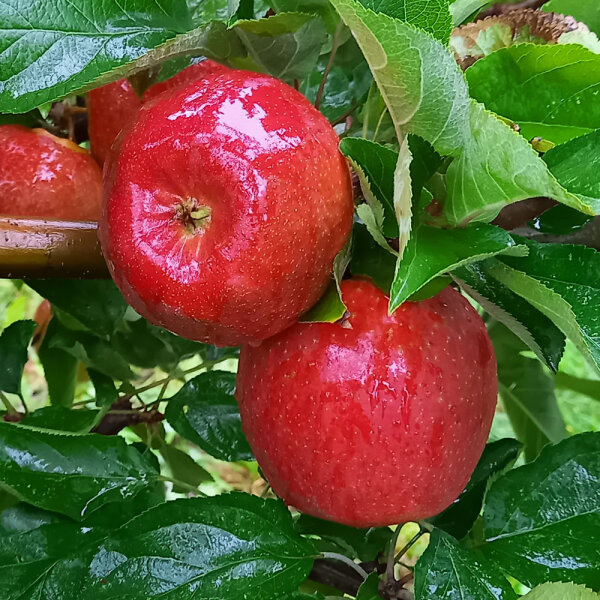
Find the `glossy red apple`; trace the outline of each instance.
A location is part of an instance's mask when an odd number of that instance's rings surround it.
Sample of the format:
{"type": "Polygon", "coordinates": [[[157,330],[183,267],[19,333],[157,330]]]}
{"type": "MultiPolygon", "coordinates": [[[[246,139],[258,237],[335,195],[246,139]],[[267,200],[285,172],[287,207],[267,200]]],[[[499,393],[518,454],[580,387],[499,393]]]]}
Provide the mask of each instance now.
{"type": "Polygon", "coordinates": [[[361,528],[415,521],[437,514],[454,501],[468,481],[488,438],[497,398],[496,364],[490,340],[480,316],[460,294],[449,287],[430,300],[404,303],[392,316],[388,316],[388,299],[371,281],[354,279],[342,282],[342,292],[350,315],[343,324],[299,323],[256,347],[242,348],[237,383],[237,395],[243,427],[254,453],[275,492],[289,504],[308,514],[361,528]]]}
{"type": "Polygon", "coordinates": [[[255,343],[285,329],[318,300],[330,278],[333,260],[349,236],[353,211],[352,188],[348,165],[338,149],[338,137],[326,119],[299,93],[281,81],[265,75],[231,70],[197,81],[143,108],[133,128],[129,130],[115,159],[105,172],[105,200],[100,225],[102,248],[113,277],[130,304],[147,319],[185,337],[222,346],[255,343]]]}
{"type": "Polygon", "coordinates": [[[211,60],[205,60],[188,67],[169,79],[152,85],[144,94],[142,100],[139,99],[128,79],[122,79],[90,91],[87,96],[88,118],[88,125],[90,140],[90,147],[93,155],[100,165],[103,165],[116,138],[121,131],[135,120],[143,102],[148,102],[166,91],[174,90],[197,79],[228,68],[211,60]]]}
{"type": "Polygon", "coordinates": [[[42,129],[30,129],[17,125],[0,125],[0,214],[6,215],[55,219],[98,220],[102,193],[102,177],[101,170],[88,152],[69,140],[59,138],[42,129]]]}

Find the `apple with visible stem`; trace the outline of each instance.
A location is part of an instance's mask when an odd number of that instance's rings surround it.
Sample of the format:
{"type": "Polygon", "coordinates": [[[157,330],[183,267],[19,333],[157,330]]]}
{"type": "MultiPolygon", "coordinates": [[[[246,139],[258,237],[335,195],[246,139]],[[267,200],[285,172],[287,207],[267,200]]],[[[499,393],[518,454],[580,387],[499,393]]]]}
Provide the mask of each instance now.
{"type": "Polygon", "coordinates": [[[69,140],[57,137],[42,129],[31,129],[18,125],[0,125],[0,214],[13,216],[94,221],[98,219],[102,195],[102,175],[101,170],[88,152],[69,140]]]}
{"type": "Polygon", "coordinates": [[[242,347],[237,380],[237,394],[243,428],[254,453],[273,490],[289,504],[308,514],[357,527],[381,526],[425,519],[438,513],[453,502],[465,486],[486,444],[497,400],[496,361],[487,331],[478,313],[460,293],[448,287],[431,299],[405,303],[389,316],[387,296],[369,280],[353,279],[342,282],[342,292],[349,314],[343,323],[300,323],[254,347],[242,347]]]}
{"type": "Polygon", "coordinates": [[[290,326],[319,299],[331,277],[333,260],[350,235],[353,211],[352,184],[348,165],[338,148],[338,137],[328,121],[300,93],[278,79],[252,72],[227,70],[196,81],[143,107],[133,127],[125,134],[119,151],[105,167],[105,199],[99,229],[103,252],[112,275],[128,302],[147,319],[184,337],[223,346],[256,343],[290,326]]]}
{"type": "Polygon", "coordinates": [[[103,165],[118,134],[134,121],[143,103],[150,101],[167,91],[172,91],[197,79],[228,68],[211,60],[205,60],[193,64],[167,80],[156,83],[146,90],[141,100],[136,94],[132,85],[127,79],[122,79],[92,90],[87,94],[88,124],[91,152],[99,164],[103,165]]]}

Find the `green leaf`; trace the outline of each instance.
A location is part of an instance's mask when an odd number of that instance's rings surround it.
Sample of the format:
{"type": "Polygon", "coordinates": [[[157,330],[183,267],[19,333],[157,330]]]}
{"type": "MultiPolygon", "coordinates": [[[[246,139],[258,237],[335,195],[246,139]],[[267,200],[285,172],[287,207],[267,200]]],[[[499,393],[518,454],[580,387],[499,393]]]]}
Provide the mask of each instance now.
{"type": "Polygon", "coordinates": [[[434,37],[447,44],[452,27],[452,23],[447,0],[421,0],[417,2],[413,0],[359,0],[363,6],[377,13],[383,13],[389,16],[409,23],[428,32],[434,37]]]}
{"type": "Polygon", "coordinates": [[[503,285],[486,272],[485,263],[468,265],[455,270],[452,275],[464,291],[480,304],[492,317],[506,326],[516,335],[552,370],[556,372],[565,348],[565,337],[549,318],[526,301],[503,285]]]}
{"type": "Polygon", "coordinates": [[[361,585],[356,596],[356,600],[380,600],[381,598],[379,591],[379,576],[377,572],[372,572],[364,581],[361,585]]]}
{"type": "MultiPolygon", "coordinates": [[[[323,92],[319,109],[331,122],[335,122],[346,114],[359,103],[367,93],[372,82],[372,76],[369,68],[363,56],[354,39],[350,38],[338,48],[328,74],[323,92]]],[[[325,71],[329,64],[330,54],[322,54],[316,67],[300,85],[300,90],[313,105],[316,101],[325,71]]],[[[330,9],[334,9],[327,3],[330,9]]],[[[338,15],[334,13],[336,20],[338,15]]]]}
{"type": "Polygon", "coordinates": [[[0,372],[0,391],[21,395],[21,382],[24,366],[28,359],[28,354],[27,350],[34,332],[37,326],[34,321],[27,320],[14,323],[5,329],[0,336],[0,365],[2,365],[0,372]]]}
{"type": "Polygon", "coordinates": [[[452,21],[454,26],[458,26],[462,24],[481,10],[491,4],[492,4],[492,0],[456,0],[451,3],[449,8],[452,16],[452,21]]]}
{"type": "Polygon", "coordinates": [[[555,388],[573,391],[587,396],[593,399],[600,401],[600,381],[596,380],[579,378],[569,374],[560,372],[555,375],[555,388]]]}
{"type": "Polygon", "coordinates": [[[397,267],[391,291],[390,311],[394,310],[433,279],[456,268],[497,254],[510,252],[523,254],[523,248],[516,246],[511,236],[505,231],[492,225],[473,223],[462,229],[439,229],[423,224],[415,228],[402,258],[397,267]]]}
{"type": "MultiPolygon", "coordinates": [[[[181,450],[171,445],[163,445],[160,449],[160,453],[165,461],[172,477],[176,480],[197,488],[202,482],[213,481],[213,477],[187,454],[181,450]]],[[[186,487],[179,486],[176,482],[173,486],[173,491],[179,493],[188,493],[190,490],[186,487]]]]}
{"type": "Polygon", "coordinates": [[[600,130],[587,134],[555,147],[544,154],[543,159],[560,184],[580,198],[585,203],[596,207],[600,206],[600,178],[599,174],[600,160],[600,130]]]}
{"type": "Polygon", "coordinates": [[[365,199],[382,224],[381,229],[384,236],[390,238],[398,237],[399,233],[394,204],[394,174],[398,158],[398,152],[363,138],[345,138],[340,141],[340,151],[347,157],[358,176],[365,199]]]}
{"type": "Polygon", "coordinates": [[[547,583],[537,587],[523,597],[527,600],[598,600],[600,596],[591,590],[588,589],[583,586],[575,585],[571,583],[547,583]]]}
{"type": "Polygon", "coordinates": [[[331,551],[357,557],[364,562],[372,561],[383,551],[389,543],[393,535],[392,530],[386,527],[377,527],[366,529],[360,529],[333,522],[323,520],[302,513],[296,521],[296,529],[301,535],[319,538],[319,542],[313,541],[319,551],[331,551]]]}
{"type": "Polygon", "coordinates": [[[54,430],[62,432],[83,433],[89,432],[96,420],[99,411],[83,409],[72,410],[63,406],[52,406],[38,409],[31,413],[21,420],[20,424],[27,426],[54,430]]]}
{"type": "Polygon", "coordinates": [[[517,237],[518,242],[525,243],[530,251],[528,258],[504,258],[502,263],[494,261],[488,268],[491,274],[514,292],[520,295],[551,319],[593,364],[600,368],[600,305],[593,300],[600,289],[600,253],[588,247],[560,244],[540,244],[517,237]]]}
{"type": "Polygon", "coordinates": [[[472,97],[481,102],[489,109],[519,124],[523,135],[529,140],[536,135],[559,144],[600,127],[600,106],[597,97],[600,92],[600,56],[582,46],[574,44],[539,45],[535,44],[520,44],[499,50],[479,60],[465,72],[472,97]]]}
{"type": "Polygon", "coordinates": [[[88,369],[88,374],[95,390],[96,396],[96,406],[100,407],[104,407],[112,405],[117,400],[118,396],[117,390],[113,379],[93,369],[88,369]]]}
{"type": "Polygon", "coordinates": [[[158,474],[149,461],[134,448],[127,445],[122,438],[96,435],[61,435],[34,430],[0,422],[0,484],[24,500],[34,505],[79,519],[107,503],[121,500],[125,497],[132,496],[152,483],[158,474]]]}
{"type": "Polygon", "coordinates": [[[590,30],[600,35],[600,11],[596,2],[582,2],[578,0],[551,0],[542,6],[542,11],[553,12],[565,15],[569,15],[588,26],[590,30]]]}
{"type": "Polygon", "coordinates": [[[47,383],[49,396],[51,403],[55,406],[59,406],[68,407],[72,405],[75,393],[77,373],[79,362],[77,358],[58,348],[51,348],[47,345],[50,339],[46,335],[39,349],[38,354],[39,358],[44,370],[44,375],[47,383]]]}
{"type": "Polygon", "coordinates": [[[289,512],[282,502],[260,499],[247,494],[235,493],[211,498],[178,500],[160,505],[142,514],[128,523],[85,557],[85,562],[94,568],[81,569],[84,585],[81,596],[102,600],[125,598],[129,600],[210,598],[214,600],[228,600],[256,595],[264,600],[279,600],[297,589],[312,567],[315,552],[311,545],[295,533],[289,512]]]}
{"type": "Polygon", "coordinates": [[[435,529],[431,534],[429,545],[415,566],[415,595],[417,600],[438,600],[442,598],[450,598],[510,600],[516,599],[517,596],[498,567],[484,558],[462,548],[455,539],[439,529],[435,529]]]}
{"type": "Polygon", "coordinates": [[[365,225],[359,223],[355,223],[353,229],[353,252],[351,261],[349,267],[352,274],[369,276],[374,282],[386,295],[390,294],[391,285],[394,277],[396,258],[393,254],[383,249],[374,239],[367,229],[365,225]]]}
{"type": "Polygon", "coordinates": [[[526,347],[518,338],[502,325],[496,323],[489,331],[495,350],[498,366],[499,391],[517,438],[523,443],[526,461],[533,460],[545,445],[558,442],[566,436],[565,425],[556,400],[553,378],[545,372],[539,361],[522,355],[526,347]]]}
{"type": "Polygon", "coordinates": [[[168,422],[181,436],[193,442],[205,451],[216,458],[226,461],[249,460],[253,458],[249,445],[242,431],[239,411],[234,397],[236,377],[234,373],[213,371],[198,376],[186,383],[177,394],[169,399],[165,415],[168,422]]]}
{"type": "Polygon", "coordinates": [[[327,33],[323,21],[306,14],[294,12],[290,13],[281,13],[264,19],[252,20],[240,20],[235,23],[234,28],[253,59],[264,71],[276,77],[289,81],[303,78],[315,69],[322,47],[326,40],[327,33]]]}
{"type": "Polygon", "coordinates": [[[92,331],[103,336],[112,334],[124,317],[127,305],[122,295],[112,280],[28,280],[27,284],[61,310],[69,314],[92,331]]]}
{"type": "Polygon", "coordinates": [[[554,446],[547,446],[534,462],[508,472],[494,483],[488,493],[484,510],[484,526],[487,542],[481,548],[485,554],[490,556],[507,572],[530,587],[548,581],[570,581],[583,584],[596,589],[600,589],[600,546],[597,541],[600,530],[600,433],[585,433],[568,438],[554,446]]]}
{"type": "Polygon", "coordinates": [[[339,21],[337,14],[331,5],[328,0],[268,0],[268,4],[278,13],[295,11],[307,14],[318,16],[323,19],[330,33],[334,33],[336,26],[339,21]]]}
{"type": "Polygon", "coordinates": [[[143,57],[147,52],[188,30],[191,24],[186,3],[176,0],[163,0],[159,3],[142,0],[130,0],[124,5],[119,2],[107,2],[99,4],[94,0],[80,0],[75,4],[67,0],[8,0],[0,5],[0,49],[5,67],[0,85],[0,112],[25,112],[42,104],[65,96],[89,86],[101,75],[143,57]]]}
{"type": "Polygon", "coordinates": [[[227,3],[222,0],[187,0],[193,22],[197,27],[216,20],[217,21],[227,22],[229,17],[227,3]]]}
{"type": "Polygon", "coordinates": [[[465,489],[452,505],[436,516],[426,520],[459,540],[469,532],[481,510],[485,493],[490,481],[500,473],[516,462],[522,445],[515,440],[506,438],[487,444],[481,457],[465,489]]]}
{"type": "Polygon", "coordinates": [[[134,375],[125,359],[107,342],[93,335],[82,332],[69,330],[65,327],[55,318],[49,324],[45,340],[49,349],[60,349],[84,363],[88,367],[93,368],[107,376],[124,381],[132,379],[134,375]]]}
{"type": "MultiPolygon", "coordinates": [[[[448,196],[444,203],[444,217],[450,224],[464,224],[472,220],[485,221],[492,220],[506,204],[534,196],[547,196],[592,215],[593,210],[559,185],[527,141],[482,106],[469,100],[467,87],[461,72],[446,48],[423,32],[383,14],[374,14],[354,0],[331,0],[346,24],[350,27],[368,62],[402,140],[405,133],[414,133],[426,140],[441,154],[455,157],[447,172],[448,196]]],[[[396,211],[405,217],[400,224],[401,231],[407,229],[410,216],[410,199],[406,193],[406,173],[408,162],[405,156],[403,164],[396,168],[396,211]]]]}
{"type": "MultiPolygon", "coordinates": [[[[557,205],[534,219],[528,223],[530,227],[542,233],[557,235],[565,235],[580,230],[595,218],[570,208],[563,205],[557,205]]],[[[582,139],[587,136],[583,136],[573,141],[574,143],[582,139]]],[[[560,146],[569,145],[571,142],[560,146]]]]}

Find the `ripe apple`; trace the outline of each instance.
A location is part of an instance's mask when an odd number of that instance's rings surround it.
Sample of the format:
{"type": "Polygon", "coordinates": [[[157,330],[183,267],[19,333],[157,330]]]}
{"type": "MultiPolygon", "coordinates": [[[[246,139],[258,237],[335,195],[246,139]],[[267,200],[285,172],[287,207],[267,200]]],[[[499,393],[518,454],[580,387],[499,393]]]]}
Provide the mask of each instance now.
{"type": "Polygon", "coordinates": [[[88,127],[92,154],[99,164],[103,165],[116,138],[123,129],[135,120],[143,102],[147,102],[157,97],[165,91],[176,89],[197,79],[228,68],[211,60],[205,60],[188,67],[169,79],[152,85],[144,94],[142,101],[138,98],[130,82],[126,79],[122,79],[95,89],[87,93],[88,121],[88,127]]]}
{"type": "Polygon", "coordinates": [[[289,326],[318,300],[330,278],[333,260],[349,236],[353,212],[352,185],[348,165],[338,148],[338,137],[328,122],[301,94],[281,81],[262,74],[230,70],[197,81],[142,108],[135,124],[124,137],[120,150],[105,171],[105,199],[99,228],[101,244],[111,273],[129,303],[148,320],[185,337],[222,346],[258,342],[289,326]]]}
{"type": "Polygon", "coordinates": [[[0,125],[0,214],[28,217],[81,220],[97,220],[99,214],[102,194],[102,172],[88,152],[69,140],[59,138],[42,129],[28,129],[19,125],[0,125]]]}
{"type": "Polygon", "coordinates": [[[468,481],[488,438],[497,398],[497,380],[495,356],[483,321],[463,296],[449,287],[429,300],[404,303],[392,316],[388,315],[388,298],[369,280],[352,279],[342,282],[342,293],[350,315],[343,324],[300,323],[254,347],[242,348],[237,381],[237,395],[244,431],[262,469],[275,492],[289,504],[306,513],[356,527],[380,526],[415,521],[437,514],[454,501],[468,481]]]}
{"type": "Polygon", "coordinates": [[[87,94],[86,101],[88,112],[88,129],[90,140],[90,147],[92,154],[98,163],[102,166],[106,159],[113,143],[119,133],[135,119],[142,104],[129,81],[125,78],[92,90],[87,94]]]}

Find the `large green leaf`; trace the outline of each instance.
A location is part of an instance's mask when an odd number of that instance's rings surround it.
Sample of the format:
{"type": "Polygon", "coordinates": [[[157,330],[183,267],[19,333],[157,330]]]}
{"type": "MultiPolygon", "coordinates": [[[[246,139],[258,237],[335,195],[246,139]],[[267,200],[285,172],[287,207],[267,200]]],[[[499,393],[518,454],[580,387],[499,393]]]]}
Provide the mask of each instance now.
{"type": "Polygon", "coordinates": [[[557,371],[565,346],[565,336],[548,317],[488,274],[485,269],[485,264],[472,264],[455,270],[452,274],[463,290],[479,303],[490,315],[510,329],[516,335],[553,371],[557,371]]]}
{"type": "Polygon", "coordinates": [[[36,327],[36,322],[27,320],[15,322],[5,329],[0,336],[0,365],[2,365],[0,371],[0,391],[21,395],[21,380],[24,366],[28,359],[28,354],[27,350],[36,327]]]}
{"type": "Polygon", "coordinates": [[[290,81],[303,78],[315,69],[322,47],[326,40],[327,34],[323,21],[310,15],[293,12],[278,14],[265,19],[236,21],[234,28],[254,60],[263,70],[276,77],[290,81]]]}
{"type": "Polygon", "coordinates": [[[75,519],[81,519],[87,514],[110,502],[115,502],[134,495],[154,482],[159,475],[151,462],[121,438],[96,435],[61,435],[0,422],[0,485],[24,500],[39,507],[65,514],[75,519]]]}
{"type": "Polygon", "coordinates": [[[484,526],[487,543],[480,548],[507,572],[530,587],[548,581],[570,581],[587,585],[596,590],[600,589],[600,546],[597,542],[600,530],[600,433],[586,433],[571,437],[554,446],[547,446],[534,462],[509,472],[495,482],[488,493],[484,510],[484,526]]]}
{"type": "Polygon", "coordinates": [[[550,12],[554,12],[565,15],[569,15],[582,22],[598,35],[600,35],[600,8],[596,2],[576,0],[550,0],[542,6],[542,10],[550,12]]]}
{"type": "Polygon", "coordinates": [[[108,335],[113,333],[124,317],[127,305],[122,295],[112,280],[28,280],[27,284],[61,310],[76,318],[83,325],[100,335],[108,335]]]}
{"type": "Polygon", "coordinates": [[[186,383],[176,395],[169,399],[165,415],[170,425],[183,437],[195,443],[208,453],[216,458],[227,461],[246,460],[252,459],[252,453],[241,428],[241,421],[237,404],[234,397],[236,377],[234,373],[213,371],[198,376],[186,383]]]}
{"type": "Polygon", "coordinates": [[[401,259],[398,264],[391,290],[390,310],[394,310],[433,279],[458,267],[502,253],[512,253],[521,254],[528,252],[525,248],[516,246],[511,236],[505,231],[492,225],[480,223],[474,223],[462,229],[443,229],[422,225],[416,227],[401,259]]]}
{"type": "Polygon", "coordinates": [[[362,5],[378,13],[383,13],[400,20],[410,23],[415,26],[426,31],[443,43],[447,44],[452,26],[451,16],[449,11],[448,0],[359,0],[362,5]]]}
{"type": "Polygon", "coordinates": [[[594,364],[600,368],[600,305],[595,299],[600,289],[600,253],[588,247],[560,244],[542,244],[519,238],[519,242],[526,243],[530,251],[529,255],[523,258],[505,257],[502,262],[492,262],[488,268],[489,272],[513,291],[523,297],[551,319],[576,345],[594,364]]]}
{"type": "Polygon", "coordinates": [[[466,599],[514,600],[517,596],[498,567],[491,562],[461,547],[453,537],[436,528],[431,535],[429,546],[419,560],[415,568],[415,600],[466,599]]]}
{"type": "Polygon", "coordinates": [[[523,443],[526,461],[534,459],[545,445],[558,442],[566,436],[565,424],[558,406],[554,390],[554,379],[545,372],[540,362],[521,354],[526,348],[522,341],[501,324],[496,324],[488,329],[495,349],[498,366],[499,391],[517,438],[523,443]]]}
{"type": "Polygon", "coordinates": [[[65,0],[7,0],[0,5],[0,50],[2,54],[3,76],[0,85],[0,112],[23,112],[86,87],[103,74],[140,58],[149,51],[191,28],[188,10],[185,2],[178,0],[127,0],[123,2],[98,2],[94,0],[80,0],[76,3],[65,0]]]}
{"type": "Polygon", "coordinates": [[[523,597],[527,600],[598,600],[600,596],[591,590],[581,586],[570,583],[548,583],[540,585],[534,589],[523,597]]]}
{"type": "MultiPolygon", "coordinates": [[[[444,203],[444,216],[451,224],[463,224],[472,220],[492,220],[506,204],[535,196],[548,196],[577,209],[593,213],[593,209],[562,188],[526,140],[476,102],[469,100],[467,87],[462,74],[448,50],[436,40],[406,23],[382,14],[374,14],[355,0],[331,0],[352,31],[367,60],[402,140],[405,133],[414,133],[431,143],[439,153],[455,157],[447,172],[448,196],[444,203]]],[[[401,232],[409,228],[410,210],[410,195],[407,191],[407,156],[402,157],[404,162],[397,167],[394,205],[404,220],[399,223],[401,232]]]]}
{"type": "Polygon", "coordinates": [[[596,100],[600,90],[600,56],[579,45],[548,45],[520,44],[499,50],[479,60],[465,72],[471,95],[491,110],[519,124],[523,134],[528,139],[538,136],[560,143],[600,127],[600,103],[596,100]]]}
{"type": "Polygon", "coordinates": [[[563,144],[558,145],[544,154],[543,158],[551,171],[560,183],[571,192],[578,195],[585,203],[596,206],[600,206],[600,129],[587,135],[584,135],[563,144]]]}
{"type": "Polygon", "coordinates": [[[507,438],[488,443],[465,489],[452,505],[436,516],[428,519],[428,522],[445,531],[460,540],[468,533],[480,512],[487,486],[492,479],[516,461],[522,445],[515,440],[507,438]]]}
{"type": "Polygon", "coordinates": [[[555,388],[574,391],[594,399],[600,401],[600,381],[598,380],[580,378],[563,372],[558,372],[555,377],[555,388]]]}

